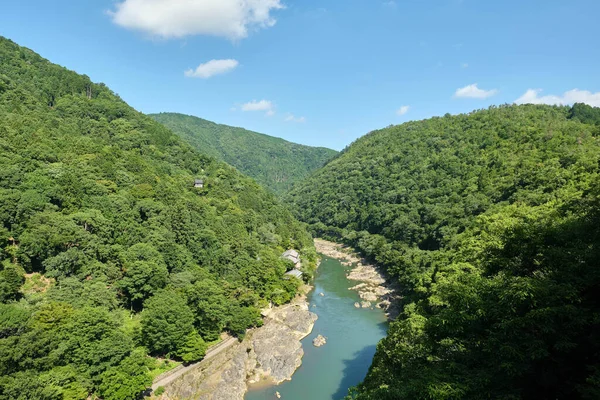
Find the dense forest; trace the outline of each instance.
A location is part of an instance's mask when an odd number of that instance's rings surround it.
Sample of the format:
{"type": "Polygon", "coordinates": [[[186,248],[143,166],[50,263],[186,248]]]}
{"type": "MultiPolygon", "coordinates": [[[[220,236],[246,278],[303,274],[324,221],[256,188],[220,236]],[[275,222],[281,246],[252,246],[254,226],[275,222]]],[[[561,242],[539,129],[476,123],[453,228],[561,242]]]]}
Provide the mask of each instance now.
{"type": "Polygon", "coordinates": [[[287,191],[296,183],[306,178],[313,172],[321,167],[338,152],[330,149],[311,147],[293,143],[277,138],[239,128],[214,123],[200,118],[174,113],[162,113],[149,115],[169,128],[202,154],[207,154],[224,161],[240,170],[277,194],[281,194],[287,191]]]}
{"type": "Polygon", "coordinates": [[[338,157],[288,194],[298,217],[311,224],[314,233],[351,244],[382,266],[401,291],[403,311],[379,346],[365,382],[350,391],[349,400],[420,399],[600,399],[600,109],[577,103],[573,108],[531,105],[494,107],[468,114],[411,122],[370,133],[350,146],[338,157]]]}
{"type": "Polygon", "coordinates": [[[199,153],[162,125],[132,109],[105,86],[47,61],[31,51],[0,37],[0,399],[86,399],[92,393],[106,400],[135,398],[150,385],[154,376],[168,365],[156,357],[188,362],[202,359],[208,342],[216,341],[223,330],[242,337],[248,328],[262,324],[258,308],[270,302],[278,305],[292,299],[301,281],[282,278],[289,266],[280,256],[286,248],[299,248],[304,255],[306,268],[314,267],[316,256],[309,233],[271,194],[227,164],[199,153]],[[196,178],[204,180],[204,187],[194,188],[196,178]]]}

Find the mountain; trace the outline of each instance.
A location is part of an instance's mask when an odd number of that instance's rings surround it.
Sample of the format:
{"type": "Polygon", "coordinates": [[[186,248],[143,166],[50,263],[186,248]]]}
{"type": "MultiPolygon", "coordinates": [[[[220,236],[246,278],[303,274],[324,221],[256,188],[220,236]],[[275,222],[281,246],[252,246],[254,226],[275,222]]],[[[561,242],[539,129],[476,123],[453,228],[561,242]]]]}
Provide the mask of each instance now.
{"type": "Polygon", "coordinates": [[[150,116],[169,128],[201,153],[210,155],[235,167],[243,173],[255,179],[261,184],[278,194],[282,194],[288,190],[297,182],[309,176],[312,172],[321,167],[338,153],[333,150],[325,148],[304,146],[266,135],[239,128],[218,124],[196,117],[174,113],[150,114],[150,116]]]}
{"type": "Polygon", "coordinates": [[[291,300],[301,282],[283,277],[289,265],[279,256],[290,247],[301,250],[306,268],[314,268],[316,257],[309,233],[270,193],[229,165],[195,150],[162,125],[130,107],[104,85],[92,83],[89,78],[48,62],[32,51],[0,37],[0,291],[0,399],[87,399],[96,395],[106,400],[136,398],[167,365],[149,355],[189,362],[202,358],[208,342],[216,340],[223,330],[242,337],[248,327],[262,324],[259,309],[270,302],[280,304],[291,300]],[[196,180],[204,183],[194,188],[196,180]]]}
{"type": "Polygon", "coordinates": [[[600,396],[600,131],[597,124],[600,109],[579,104],[571,108],[536,105],[494,107],[468,114],[411,122],[373,132],[361,138],[286,196],[299,218],[310,224],[315,234],[349,243],[377,262],[400,288],[402,312],[379,345],[367,378],[347,398],[356,400],[419,399],[591,399],[600,396]]]}

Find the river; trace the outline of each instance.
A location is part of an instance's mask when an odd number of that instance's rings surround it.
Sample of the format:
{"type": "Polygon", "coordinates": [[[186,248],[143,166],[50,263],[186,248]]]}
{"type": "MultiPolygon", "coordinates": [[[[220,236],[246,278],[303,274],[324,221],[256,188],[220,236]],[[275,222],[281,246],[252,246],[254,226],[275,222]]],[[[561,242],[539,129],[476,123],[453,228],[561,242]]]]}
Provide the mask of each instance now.
{"type": "Polygon", "coordinates": [[[372,360],[378,341],[386,335],[387,321],[383,311],[379,309],[356,309],[354,303],[361,300],[356,292],[348,289],[357,284],[346,279],[346,273],[352,267],[345,267],[336,259],[324,257],[315,278],[313,291],[308,295],[310,310],[316,313],[319,317],[311,334],[303,340],[304,355],[302,365],[293,376],[292,380],[276,386],[256,388],[251,387],[244,400],[274,400],[276,390],[281,394],[281,400],[336,400],[343,399],[349,388],[356,385],[365,377],[372,360]],[[312,341],[319,333],[327,338],[327,344],[319,348],[313,346],[312,341]]]}

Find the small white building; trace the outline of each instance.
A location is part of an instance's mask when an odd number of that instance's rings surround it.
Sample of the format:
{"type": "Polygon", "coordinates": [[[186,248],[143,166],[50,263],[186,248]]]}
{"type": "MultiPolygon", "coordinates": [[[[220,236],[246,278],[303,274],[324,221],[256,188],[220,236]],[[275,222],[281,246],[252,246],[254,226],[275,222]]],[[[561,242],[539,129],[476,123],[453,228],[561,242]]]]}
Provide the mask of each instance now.
{"type": "Polygon", "coordinates": [[[302,279],[303,274],[302,271],[296,269],[292,269],[285,274],[286,276],[290,276],[295,277],[299,279],[302,279]]]}
{"type": "Polygon", "coordinates": [[[285,251],[282,255],[282,257],[291,261],[296,265],[300,263],[300,259],[299,252],[293,249],[292,249],[285,251]]]}
{"type": "Polygon", "coordinates": [[[204,186],[204,180],[200,179],[195,179],[194,186],[196,188],[203,188],[204,186]]]}

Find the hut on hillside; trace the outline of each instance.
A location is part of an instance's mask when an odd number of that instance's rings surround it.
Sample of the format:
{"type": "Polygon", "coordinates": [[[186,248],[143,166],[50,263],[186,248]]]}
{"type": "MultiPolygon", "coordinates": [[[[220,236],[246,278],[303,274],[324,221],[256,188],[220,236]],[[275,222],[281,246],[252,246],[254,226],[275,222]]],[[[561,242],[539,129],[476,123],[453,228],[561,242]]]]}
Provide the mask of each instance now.
{"type": "Polygon", "coordinates": [[[294,250],[295,249],[291,249],[286,251],[282,254],[282,257],[291,261],[296,265],[300,262],[300,257],[298,251],[294,250]]]}
{"type": "Polygon", "coordinates": [[[303,274],[302,271],[301,271],[297,269],[293,269],[289,271],[284,275],[288,276],[295,277],[299,279],[302,279],[303,274]]]}
{"type": "Polygon", "coordinates": [[[194,183],[194,187],[197,188],[203,188],[204,186],[204,180],[200,179],[195,179],[194,183]]]}

